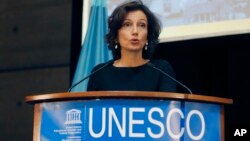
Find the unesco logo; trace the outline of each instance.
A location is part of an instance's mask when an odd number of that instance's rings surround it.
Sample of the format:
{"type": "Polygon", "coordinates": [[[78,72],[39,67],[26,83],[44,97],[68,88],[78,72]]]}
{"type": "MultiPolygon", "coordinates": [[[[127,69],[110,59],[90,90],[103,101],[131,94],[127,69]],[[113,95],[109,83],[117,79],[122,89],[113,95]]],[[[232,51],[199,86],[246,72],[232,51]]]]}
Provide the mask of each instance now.
{"type": "Polygon", "coordinates": [[[81,124],[82,123],[81,118],[81,111],[76,109],[70,109],[72,110],[68,110],[66,113],[66,120],[65,124],[81,124]]]}

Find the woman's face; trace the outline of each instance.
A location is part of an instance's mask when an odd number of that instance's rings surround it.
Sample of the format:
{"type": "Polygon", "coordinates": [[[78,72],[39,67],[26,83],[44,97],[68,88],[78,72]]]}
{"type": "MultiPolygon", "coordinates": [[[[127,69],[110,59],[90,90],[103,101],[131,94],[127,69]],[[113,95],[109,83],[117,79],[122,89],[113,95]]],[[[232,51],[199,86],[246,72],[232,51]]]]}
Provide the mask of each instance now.
{"type": "Polygon", "coordinates": [[[137,11],[132,11],[128,13],[123,22],[122,26],[118,31],[118,41],[121,47],[121,50],[134,51],[141,51],[145,45],[147,41],[148,29],[148,23],[146,15],[140,10],[135,10],[137,11]]]}

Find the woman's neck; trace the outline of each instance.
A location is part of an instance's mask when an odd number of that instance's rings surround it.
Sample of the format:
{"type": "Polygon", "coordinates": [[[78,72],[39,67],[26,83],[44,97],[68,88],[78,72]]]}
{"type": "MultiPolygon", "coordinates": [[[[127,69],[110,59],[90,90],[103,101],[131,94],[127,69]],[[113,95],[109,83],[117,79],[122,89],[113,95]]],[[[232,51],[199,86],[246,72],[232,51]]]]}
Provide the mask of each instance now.
{"type": "Polygon", "coordinates": [[[135,67],[140,66],[147,63],[149,60],[143,58],[141,54],[131,54],[127,53],[126,55],[121,55],[121,58],[117,60],[114,62],[114,66],[119,67],[135,67]]]}

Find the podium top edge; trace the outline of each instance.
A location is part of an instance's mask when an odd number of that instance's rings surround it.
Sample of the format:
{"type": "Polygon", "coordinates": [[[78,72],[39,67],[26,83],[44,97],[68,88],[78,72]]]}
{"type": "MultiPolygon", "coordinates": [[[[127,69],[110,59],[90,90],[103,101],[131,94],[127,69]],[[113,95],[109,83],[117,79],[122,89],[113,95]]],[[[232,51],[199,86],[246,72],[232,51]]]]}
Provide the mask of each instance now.
{"type": "Polygon", "coordinates": [[[43,102],[54,101],[63,101],[74,100],[95,99],[163,99],[176,100],[195,101],[211,103],[226,104],[233,104],[233,100],[232,99],[217,97],[212,96],[208,96],[193,94],[174,93],[172,92],[155,92],[135,91],[91,91],[87,92],[70,92],[54,93],[50,94],[34,95],[25,97],[25,101],[28,103],[34,104],[43,102]]]}

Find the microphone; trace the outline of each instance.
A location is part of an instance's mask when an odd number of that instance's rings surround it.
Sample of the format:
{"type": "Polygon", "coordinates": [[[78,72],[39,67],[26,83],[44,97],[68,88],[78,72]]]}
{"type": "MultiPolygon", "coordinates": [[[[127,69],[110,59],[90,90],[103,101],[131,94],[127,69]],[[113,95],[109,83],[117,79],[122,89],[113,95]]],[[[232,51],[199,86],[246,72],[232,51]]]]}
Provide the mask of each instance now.
{"type": "Polygon", "coordinates": [[[160,72],[171,79],[172,80],[174,81],[183,87],[192,95],[192,91],[185,85],[174,78],[175,77],[170,76],[170,75],[159,68],[157,67],[153,64],[149,62],[148,65],[156,70],[160,72]]]}
{"type": "Polygon", "coordinates": [[[71,92],[71,90],[85,80],[96,73],[109,65],[112,61],[112,60],[108,62],[104,65],[98,69],[94,71],[85,77],[83,78],[79,81],[73,85],[69,88],[68,92],[71,92]]]}

